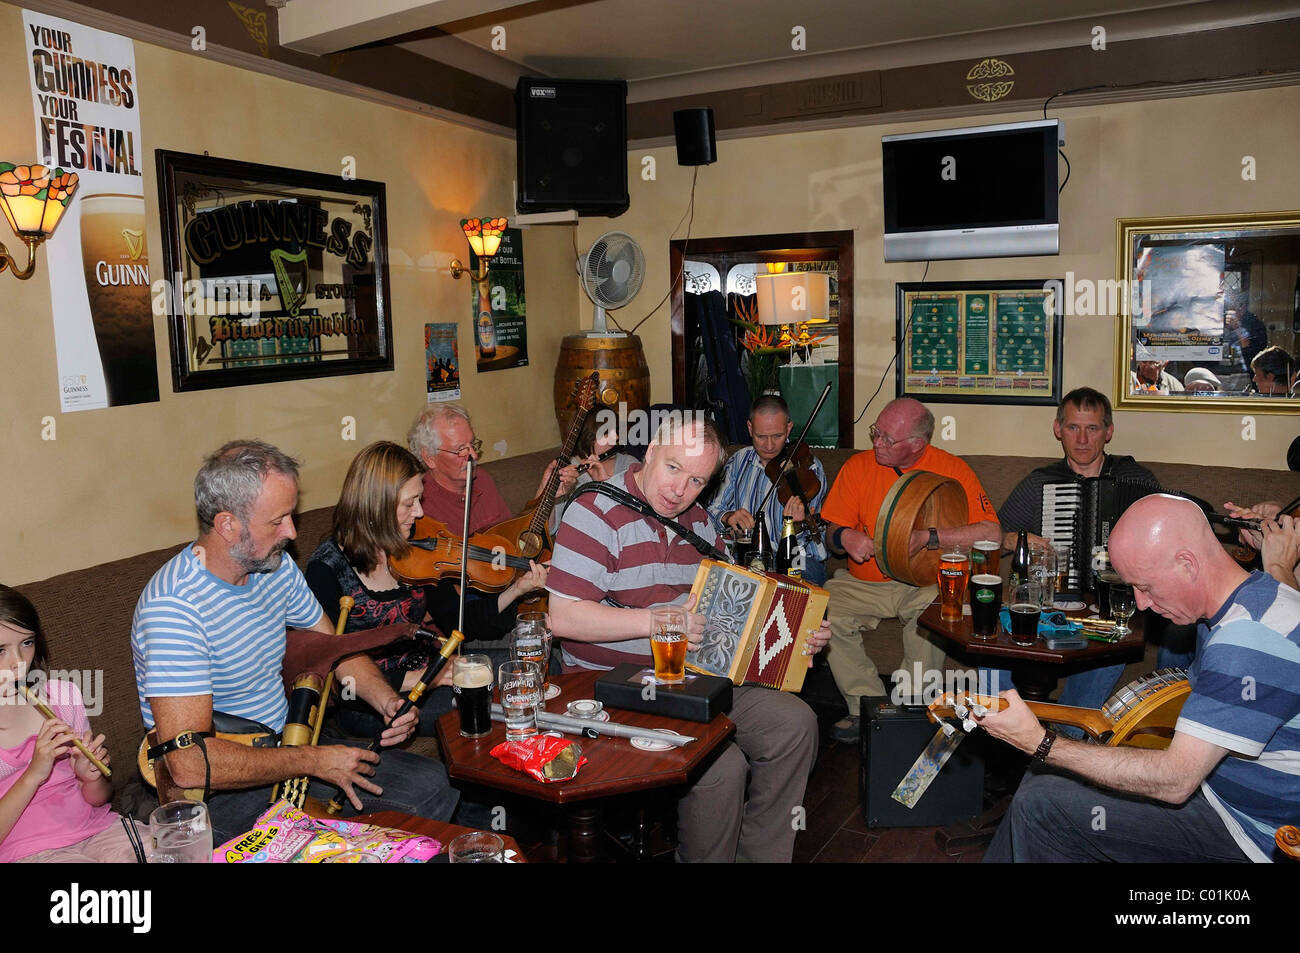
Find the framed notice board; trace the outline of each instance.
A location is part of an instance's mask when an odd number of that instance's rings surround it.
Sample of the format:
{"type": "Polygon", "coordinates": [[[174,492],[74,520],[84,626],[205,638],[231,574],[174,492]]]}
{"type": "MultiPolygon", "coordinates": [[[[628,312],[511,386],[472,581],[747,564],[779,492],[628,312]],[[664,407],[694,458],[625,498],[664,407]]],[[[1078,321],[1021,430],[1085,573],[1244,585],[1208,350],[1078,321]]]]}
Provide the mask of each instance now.
{"type": "Polygon", "coordinates": [[[896,284],[897,395],[930,402],[1057,405],[1061,395],[1062,316],[1056,282],[1040,280],[904,283],[896,284]]]}

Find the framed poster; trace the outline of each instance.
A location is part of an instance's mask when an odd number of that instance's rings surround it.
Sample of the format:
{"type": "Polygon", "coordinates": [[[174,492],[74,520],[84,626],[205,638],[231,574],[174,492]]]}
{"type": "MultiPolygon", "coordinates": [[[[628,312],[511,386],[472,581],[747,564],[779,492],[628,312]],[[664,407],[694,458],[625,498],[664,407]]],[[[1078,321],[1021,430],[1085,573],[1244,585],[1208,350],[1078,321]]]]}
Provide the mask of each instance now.
{"type": "MultiPolygon", "coordinates": [[[[486,279],[472,283],[472,312],[475,316],[476,370],[482,372],[528,365],[522,229],[505,228],[498,253],[490,261],[486,279]]],[[[477,273],[480,258],[471,252],[469,269],[471,275],[477,273]]]]}
{"type": "Polygon", "coordinates": [[[165,284],[154,283],[155,310],[167,311],[174,389],[180,391],[393,369],[384,184],[189,154],[157,150],[165,284]]]}
{"type": "Polygon", "coordinates": [[[905,283],[896,284],[897,395],[929,402],[1057,405],[1061,395],[1062,317],[1057,282],[1037,280],[905,283]]]}

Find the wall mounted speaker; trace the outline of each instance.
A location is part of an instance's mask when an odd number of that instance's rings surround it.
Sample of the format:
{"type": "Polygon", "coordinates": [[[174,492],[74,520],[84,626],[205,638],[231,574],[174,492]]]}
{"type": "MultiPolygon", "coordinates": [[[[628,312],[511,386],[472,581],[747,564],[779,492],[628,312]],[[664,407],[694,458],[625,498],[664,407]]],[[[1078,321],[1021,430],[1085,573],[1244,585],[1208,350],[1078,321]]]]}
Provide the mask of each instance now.
{"type": "Polygon", "coordinates": [[[527,213],[576,209],[581,215],[617,216],[628,209],[627,158],[626,82],[618,81],[553,80],[521,77],[516,88],[516,126],[518,177],[517,211],[527,213]]]}
{"type": "Polygon", "coordinates": [[[712,108],[699,107],[674,111],[673,116],[677,155],[679,165],[688,166],[706,165],[717,161],[714,119],[712,108]]]}

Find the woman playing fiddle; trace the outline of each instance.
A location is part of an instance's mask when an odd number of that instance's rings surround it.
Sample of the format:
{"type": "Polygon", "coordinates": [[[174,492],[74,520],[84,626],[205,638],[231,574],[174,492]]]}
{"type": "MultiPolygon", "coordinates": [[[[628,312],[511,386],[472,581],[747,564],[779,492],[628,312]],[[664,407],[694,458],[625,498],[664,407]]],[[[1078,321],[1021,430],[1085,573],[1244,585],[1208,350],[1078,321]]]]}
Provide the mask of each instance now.
{"type": "MultiPolygon", "coordinates": [[[[345,632],[359,631],[393,623],[421,623],[448,633],[458,624],[459,596],[454,580],[428,585],[404,585],[390,571],[389,556],[404,557],[411,547],[406,543],[415,520],[423,515],[420,502],[425,466],[405,448],[383,440],[364,448],[350,465],[334,512],[332,534],[314,550],[306,568],[306,580],[330,618],[336,620],[341,595],[354,598],[354,606],[347,618],[345,632]]],[[[464,631],[467,639],[497,639],[505,636],[514,625],[514,604],[523,594],[545,587],[547,568],[530,562],[531,568],[496,597],[471,592],[466,599],[464,631]]],[[[422,640],[405,640],[383,650],[376,663],[399,694],[413,687],[435,647],[422,640]]],[[[452,708],[451,666],[444,667],[435,687],[421,701],[421,734],[432,734],[434,721],[452,708]]],[[[380,727],[378,715],[364,705],[344,699],[338,707],[337,720],[342,730],[357,736],[373,735],[380,727]]],[[[507,660],[505,649],[485,650],[495,663],[507,660]]]]}

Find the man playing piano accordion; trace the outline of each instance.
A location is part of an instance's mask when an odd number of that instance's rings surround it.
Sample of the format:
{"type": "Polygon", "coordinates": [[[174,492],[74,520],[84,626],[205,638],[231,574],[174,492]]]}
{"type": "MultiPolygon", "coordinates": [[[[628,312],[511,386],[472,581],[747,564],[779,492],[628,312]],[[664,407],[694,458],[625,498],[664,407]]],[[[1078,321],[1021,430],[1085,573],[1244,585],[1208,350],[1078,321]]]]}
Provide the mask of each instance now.
{"type": "MultiPolygon", "coordinates": [[[[283,557],[285,547],[296,537],[292,514],[297,502],[297,462],[270,445],[253,440],[228,443],[208,457],[194,481],[201,535],[155,573],[136,605],[131,639],[138,693],[144,723],[166,744],[185,732],[211,730],[214,710],[259,722],[278,732],[284,726],[288,708],[281,676],[286,625],[333,634],[333,629],[294,561],[283,557]]],[[[356,812],[395,809],[436,820],[449,821],[458,799],[441,764],[389,747],[406,739],[416,726],[417,712],[411,710],[384,731],[384,756],[343,744],[291,747],[253,747],[210,737],[205,743],[212,793],[208,803],[216,844],[247,831],[269,804],[273,784],[305,774],[341,787],[356,812]]],[[[336,671],[355,685],[356,694],[388,719],[402,702],[367,655],[357,655],[339,664],[336,671]]],[[[165,755],[171,777],[181,788],[202,788],[205,783],[205,754],[195,745],[165,755]]],[[[316,783],[310,795],[330,797],[332,789],[316,783]]]]}
{"type": "MultiPolygon", "coordinates": [[[[1114,433],[1112,410],[1108,397],[1089,387],[1080,387],[1067,394],[1059,404],[1052,432],[1062,445],[1065,457],[1057,463],[1035,469],[1018,483],[1000,509],[1000,521],[1005,534],[1003,541],[1005,549],[1013,549],[1020,529],[1029,531],[1031,545],[1071,541],[1081,499],[1082,479],[1107,474],[1119,480],[1158,484],[1153,474],[1130,457],[1106,454],[1105,449],[1114,433]]],[[[1061,704],[1099,709],[1108,698],[1125,665],[1104,666],[1069,675],[1059,700],[1061,704]]],[[[1010,672],[999,672],[1000,685],[1011,685],[1010,672]]]]}
{"type": "MultiPolygon", "coordinates": [[[[693,544],[654,518],[605,495],[587,493],[568,504],[557,538],[548,582],[553,633],[563,640],[565,666],[607,670],[624,661],[650,665],[651,608],[662,604],[693,605],[687,598],[703,557],[693,544]]],[[[736,735],[678,803],[678,856],[685,861],[730,862],[739,858],[754,862],[789,862],[793,852],[792,810],[800,805],[817,750],[817,719],[809,707],[796,696],[760,687],[735,687],[729,718],[736,724],[736,735]]],[[[650,444],[645,459],[610,481],[650,507],[657,516],[672,519],[713,547],[720,548],[720,536],[706,511],[694,501],[722,464],[726,454],[716,428],[704,420],[668,418],[650,444]]],[[[699,646],[706,618],[688,611],[687,636],[691,649],[699,646]]],[[[806,643],[815,652],[830,638],[826,623],[806,643]]]]}

